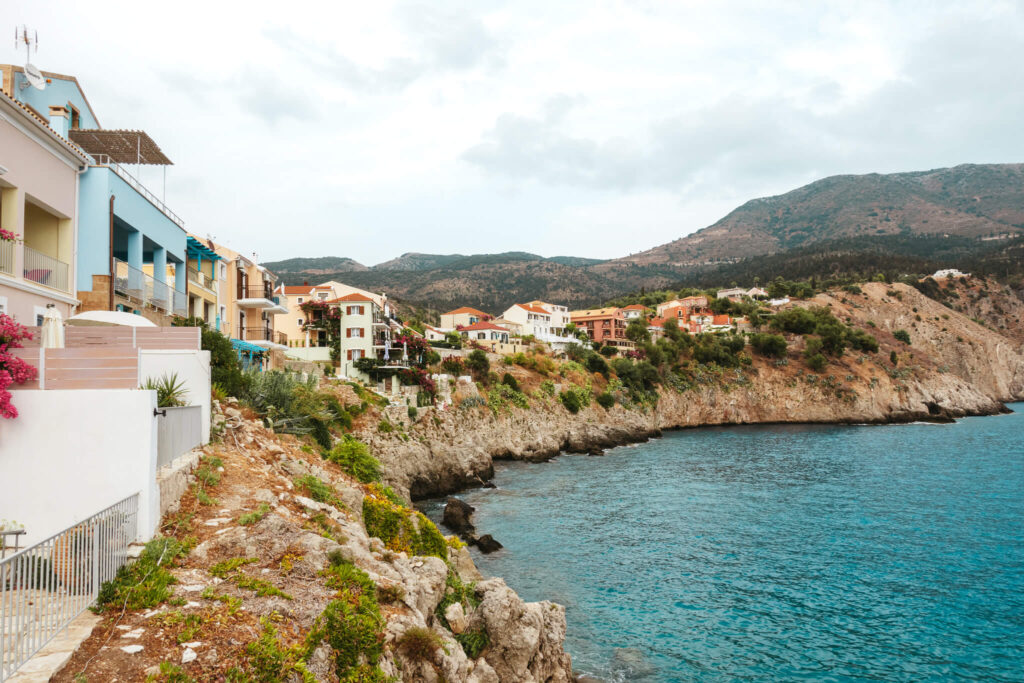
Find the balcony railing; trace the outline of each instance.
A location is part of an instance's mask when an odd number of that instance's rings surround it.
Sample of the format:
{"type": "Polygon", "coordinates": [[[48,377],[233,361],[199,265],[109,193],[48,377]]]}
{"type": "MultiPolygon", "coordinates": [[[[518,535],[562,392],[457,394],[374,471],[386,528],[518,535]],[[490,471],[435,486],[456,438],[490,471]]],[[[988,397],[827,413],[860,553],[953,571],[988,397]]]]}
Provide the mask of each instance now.
{"type": "Polygon", "coordinates": [[[118,259],[114,259],[115,275],[114,289],[116,293],[143,306],[151,306],[169,315],[187,316],[187,295],[167,283],[157,281],[151,276],[118,259]]]}
{"type": "Polygon", "coordinates": [[[15,267],[15,242],[4,240],[0,242],[0,272],[10,275],[14,275],[15,267]]]}
{"type": "Polygon", "coordinates": [[[25,279],[64,292],[68,292],[69,274],[69,264],[37,251],[24,245],[24,262],[23,271],[25,279]]]}
{"type": "Polygon", "coordinates": [[[273,288],[268,285],[243,286],[240,284],[237,290],[237,299],[265,299],[273,301],[273,288]]]}
{"type": "Polygon", "coordinates": [[[263,341],[287,346],[287,334],[279,332],[263,327],[246,327],[242,339],[246,341],[257,342],[263,341]]]}
{"type": "Polygon", "coordinates": [[[215,286],[214,281],[211,277],[200,271],[190,268],[187,270],[188,280],[193,283],[208,290],[214,290],[215,286]]]}
{"type": "Polygon", "coordinates": [[[123,167],[117,163],[112,161],[107,155],[101,154],[93,155],[96,161],[97,165],[108,167],[123,180],[131,186],[171,220],[184,229],[185,225],[183,220],[167,207],[165,203],[159,199],[128,171],[123,167]]]}

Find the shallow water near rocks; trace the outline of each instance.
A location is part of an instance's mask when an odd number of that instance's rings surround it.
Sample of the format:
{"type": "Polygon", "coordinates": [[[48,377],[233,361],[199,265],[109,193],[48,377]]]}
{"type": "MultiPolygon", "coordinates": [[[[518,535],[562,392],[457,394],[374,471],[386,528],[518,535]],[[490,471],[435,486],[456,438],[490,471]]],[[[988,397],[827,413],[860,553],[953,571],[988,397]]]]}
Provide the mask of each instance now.
{"type": "MultiPolygon", "coordinates": [[[[493,489],[472,490],[459,496],[477,508],[473,519],[479,533],[492,533],[506,548],[492,555],[473,554],[482,573],[502,577],[527,601],[547,599],[567,605],[568,647],[576,670],[607,681],[830,680],[1022,680],[1024,661],[1024,404],[1014,404],[1012,415],[965,419],[949,425],[839,426],[759,426],[697,429],[675,432],[648,443],[609,450],[604,457],[566,455],[544,464],[500,463],[493,489]]],[[[423,509],[438,522],[444,501],[424,501],[423,509]]]]}

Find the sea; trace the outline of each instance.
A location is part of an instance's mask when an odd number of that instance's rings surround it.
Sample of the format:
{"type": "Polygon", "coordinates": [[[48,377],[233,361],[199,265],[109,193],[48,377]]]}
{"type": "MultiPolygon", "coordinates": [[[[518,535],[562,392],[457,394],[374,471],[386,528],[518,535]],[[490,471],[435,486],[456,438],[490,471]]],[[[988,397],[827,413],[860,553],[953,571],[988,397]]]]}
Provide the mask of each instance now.
{"type": "MultiPolygon", "coordinates": [[[[604,681],[1024,681],[1024,404],[1010,404],[1012,414],[961,419],[955,423],[857,426],[785,425],[710,427],[674,431],[645,443],[608,450],[603,456],[563,455],[545,463],[498,462],[493,489],[473,489],[458,495],[476,508],[473,519],[479,534],[492,534],[505,548],[488,556],[472,550],[482,574],[501,577],[527,601],[549,600],[565,605],[568,627],[566,645],[576,671],[604,681]]],[[[444,499],[421,502],[421,508],[439,523],[444,499]]]]}

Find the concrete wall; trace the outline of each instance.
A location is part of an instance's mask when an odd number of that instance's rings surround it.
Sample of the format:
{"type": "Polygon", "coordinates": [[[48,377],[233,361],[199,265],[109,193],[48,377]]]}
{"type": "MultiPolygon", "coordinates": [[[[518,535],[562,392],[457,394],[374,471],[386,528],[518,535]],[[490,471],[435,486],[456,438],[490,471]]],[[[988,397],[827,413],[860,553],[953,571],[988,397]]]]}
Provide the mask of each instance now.
{"type": "Polygon", "coordinates": [[[164,350],[141,350],[140,375],[144,384],[148,379],[160,380],[164,375],[177,374],[178,380],[184,384],[186,391],[185,400],[190,405],[202,406],[202,424],[203,444],[209,443],[210,435],[211,395],[210,351],[164,350]]]}
{"type": "Polygon", "coordinates": [[[140,540],[148,540],[157,529],[159,503],[156,484],[157,441],[156,396],[155,392],[136,390],[63,390],[43,391],[17,390],[11,392],[20,416],[11,420],[0,420],[0,478],[4,492],[0,500],[0,518],[16,520],[26,526],[26,544],[32,544],[64,529],[135,493],[140,493],[139,516],[140,540]]]}

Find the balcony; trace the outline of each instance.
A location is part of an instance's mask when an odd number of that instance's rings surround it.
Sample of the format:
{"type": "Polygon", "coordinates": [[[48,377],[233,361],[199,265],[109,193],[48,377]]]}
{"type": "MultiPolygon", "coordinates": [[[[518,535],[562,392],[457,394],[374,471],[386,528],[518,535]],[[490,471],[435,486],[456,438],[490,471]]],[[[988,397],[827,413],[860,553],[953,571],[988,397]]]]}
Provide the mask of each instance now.
{"type": "Polygon", "coordinates": [[[25,279],[62,292],[68,292],[69,274],[70,266],[66,263],[24,245],[24,275],[25,279]]]}
{"type": "Polygon", "coordinates": [[[0,242],[0,273],[2,273],[13,276],[15,271],[15,252],[16,246],[15,242],[4,240],[0,242]]]}
{"type": "Polygon", "coordinates": [[[190,268],[187,271],[187,277],[189,282],[198,286],[211,292],[215,292],[215,282],[211,277],[200,271],[190,268]]]}
{"type": "Polygon", "coordinates": [[[275,345],[287,347],[287,335],[281,332],[277,332],[271,329],[264,327],[245,327],[241,339],[262,346],[270,346],[275,345]]]}
{"type": "Polygon", "coordinates": [[[270,309],[277,305],[273,299],[273,290],[269,283],[265,283],[260,285],[246,286],[240,283],[236,291],[237,305],[243,308],[262,309],[270,309]]]}
{"type": "Polygon", "coordinates": [[[133,268],[123,261],[114,259],[115,268],[114,289],[115,293],[143,307],[149,306],[168,315],[187,316],[187,295],[173,288],[171,284],[157,281],[151,276],[138,269],[133,268]]]}

